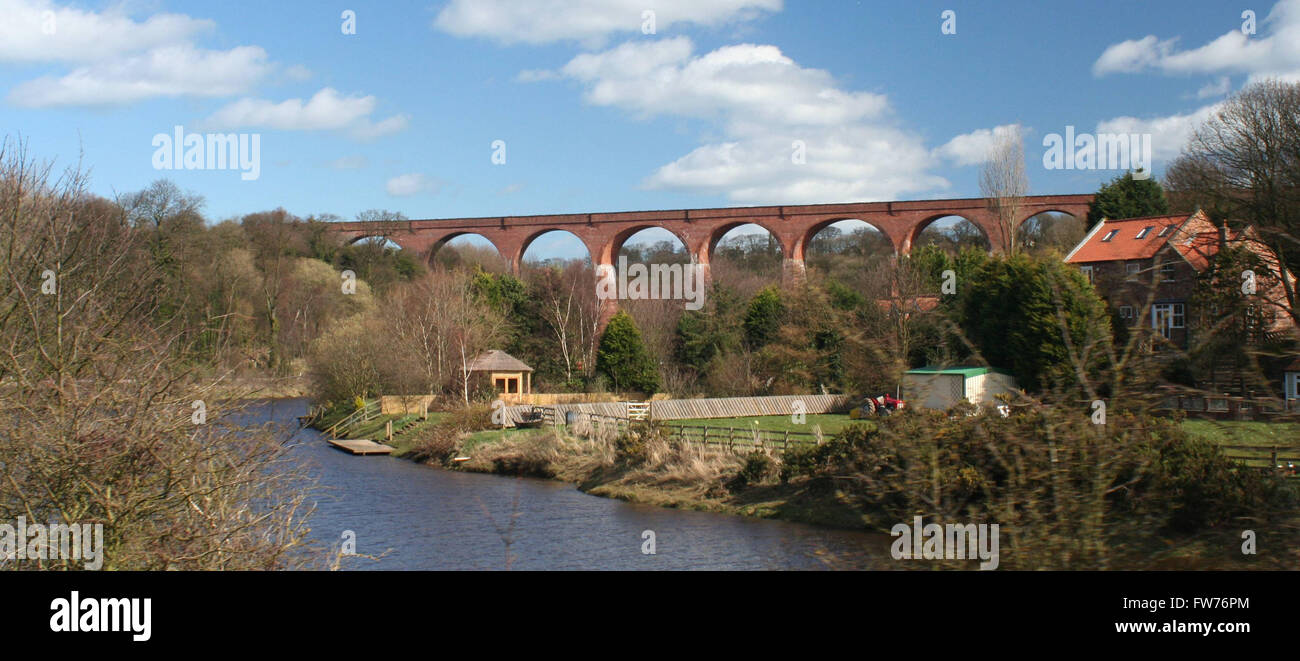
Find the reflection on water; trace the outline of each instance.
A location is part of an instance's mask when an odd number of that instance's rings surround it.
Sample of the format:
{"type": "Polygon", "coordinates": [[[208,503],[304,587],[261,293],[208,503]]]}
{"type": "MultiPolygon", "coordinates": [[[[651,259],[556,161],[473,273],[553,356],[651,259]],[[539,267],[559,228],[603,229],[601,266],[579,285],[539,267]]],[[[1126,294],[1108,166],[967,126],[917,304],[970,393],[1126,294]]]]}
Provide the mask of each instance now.
{"type": "MultiPolygon", "coordinates": [[[[313,429],[297,431],[293,455],[305,461],[327,491],[318,500],[312,523],[312,540],[337,548],[345,530],[355,531],[358,554],[385,555],[379,562],[353,557],[343,563],[347,569],[429,569],[433,570],[504,569],[505,547],[498,529],[508,527],[513,510],[518,515],[512,537],[513,569],[541,570],[606,569],[797,569],[885,567],[888,562],[888,536],[708,513],[665,509],[587,495],[562,482],[447,471],[385,456],[355,457],[328,446],[313,429]],[[655,532],[656,555],[642,554],[642,531],[655,532]]],[[[261,402],[250,411],[257,419],[296,427],[296,417],[308,411],[306,399],[261,402]]]]}

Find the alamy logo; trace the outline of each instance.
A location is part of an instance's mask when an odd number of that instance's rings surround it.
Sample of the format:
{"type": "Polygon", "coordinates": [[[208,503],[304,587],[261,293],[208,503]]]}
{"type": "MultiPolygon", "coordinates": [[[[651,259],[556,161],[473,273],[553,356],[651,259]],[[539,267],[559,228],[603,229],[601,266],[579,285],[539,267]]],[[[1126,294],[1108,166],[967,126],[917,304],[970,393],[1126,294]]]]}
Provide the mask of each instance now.
{"type": "Polygon", "coordinates": [[[686,300],[685,309],[690,310],[700,310],[704,304],[705,266],[694,262],[687,264],[654,264],[628,263],[626,256],[620,256],[617,273],[612,265],[603,264],[596,267],[596,297],[601,300],[616,299],[636,300],[641,299],[659,300],[663,299],[686,300]]]}
{"type": "Polygon", "coordinates": [[[174,129],[174,135],[163,133],[154,134],[151,145],[155,148],[152,158],[153,169],[164,170],[182,169],[187,170],[238,170],[242,180],[248,181],[260,178],[260,134],[185,133],[183,126],[177,125],[174,129]]]}
{"type": "Polygon", "coordinates": [[[980,559],[980,570],[995,570],[999,564],[999,524],[951,524],[942,525],[935,523],[923,524],[922,516],[915,516],[912,527],[905,523],[896,524],[891,530],[891,535],[899,538],[891,545],[891,554],[894,559],[980,559]]]}
{"type": "Polygon", "coordinates": [[[49,604],[53,613],[50,619],[50,629],[54,632],[131,632],[135,642],[148,641],[151,637],[151,598],[82,598],[78,591],[72,591],[69,598],[56,598],[49,604]]]}
{"type": "Polygon", "coordinates": [[[39,524],[28,524],[25,517],[19,516],[14,524],[0,523],[0,561],[61,560],[80,561],[84,569],[97,570],[103,566],[103,524],[65,524],[61,523],[39,524]]]}
{"type": "Polygon", "coordinates": [[[1101,133],[1097,134],[1083,133],[1076,134],[1074,126],[1067,126],[1064,137],[1057,133],[1045,134],[1042,145],[1047,148],[1043,156],[1043,167],[1049,170],[1134,170],[1133,178],[1143,180],[1149,178],[1152,155],[1151,134],[1101,133]]]}

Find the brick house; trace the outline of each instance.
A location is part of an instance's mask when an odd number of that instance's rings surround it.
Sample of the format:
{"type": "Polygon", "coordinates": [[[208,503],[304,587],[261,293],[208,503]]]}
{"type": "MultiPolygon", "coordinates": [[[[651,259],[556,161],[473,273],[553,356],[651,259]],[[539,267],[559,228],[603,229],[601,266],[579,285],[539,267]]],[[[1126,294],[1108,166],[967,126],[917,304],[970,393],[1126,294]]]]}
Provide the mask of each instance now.
{"type": "MultiPolygon", "coordinates": [[[[1178,348],[1187,348],[1203,311],[1191,309],[1198,275],[1206,270],[1222,246],[1237,244],[1247,247],[1269,263],[1276,265],[1278,261],[1259,239],[1253,228],[1238,230],[1215,226],[1203,212],[1199,210],[1190,215],[1175,215],[1100,221],[1065,258],[1066,262],[1078,266],[1112,308],[1133,328],[1147,327],[1178,348]]],[[[1287,332],[1295,328],[1288,314],[1278,314],[1278,307],[1287,305],[1281,286],[1277,285],[1270,290],[1257,292],[1264,298],[1260,313],[1264,332],[1287,332]]]]}

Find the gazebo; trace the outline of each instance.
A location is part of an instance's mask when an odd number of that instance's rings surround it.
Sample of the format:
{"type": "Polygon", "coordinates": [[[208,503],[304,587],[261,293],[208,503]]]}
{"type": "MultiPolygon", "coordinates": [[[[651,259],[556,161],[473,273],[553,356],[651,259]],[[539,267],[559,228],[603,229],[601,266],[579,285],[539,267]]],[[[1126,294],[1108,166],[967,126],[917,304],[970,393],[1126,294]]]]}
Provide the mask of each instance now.
{"type": "Polygon", "coordinates": [[[534,370],[525,363],[503,351],[491,350],[480,355],[468,364],[467,371],[472,374],[477,373],[486,374],[498,395],[531,393],[531,374],[534,370]]]}

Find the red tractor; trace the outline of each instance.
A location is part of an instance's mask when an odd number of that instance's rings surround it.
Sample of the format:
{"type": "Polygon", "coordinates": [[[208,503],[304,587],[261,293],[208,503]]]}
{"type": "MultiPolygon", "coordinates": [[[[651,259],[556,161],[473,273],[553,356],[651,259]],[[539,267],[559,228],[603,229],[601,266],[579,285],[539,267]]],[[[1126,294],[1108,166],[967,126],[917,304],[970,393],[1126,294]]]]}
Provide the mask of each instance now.
{"type": "Polygon", "coordinates": [[[905,401],[892,397],[886,393],[876,397],[866,397],[860,405],[850,412],[851,418],[869,417],[875,415],[886,415],[905,408],[905,401]]]}

